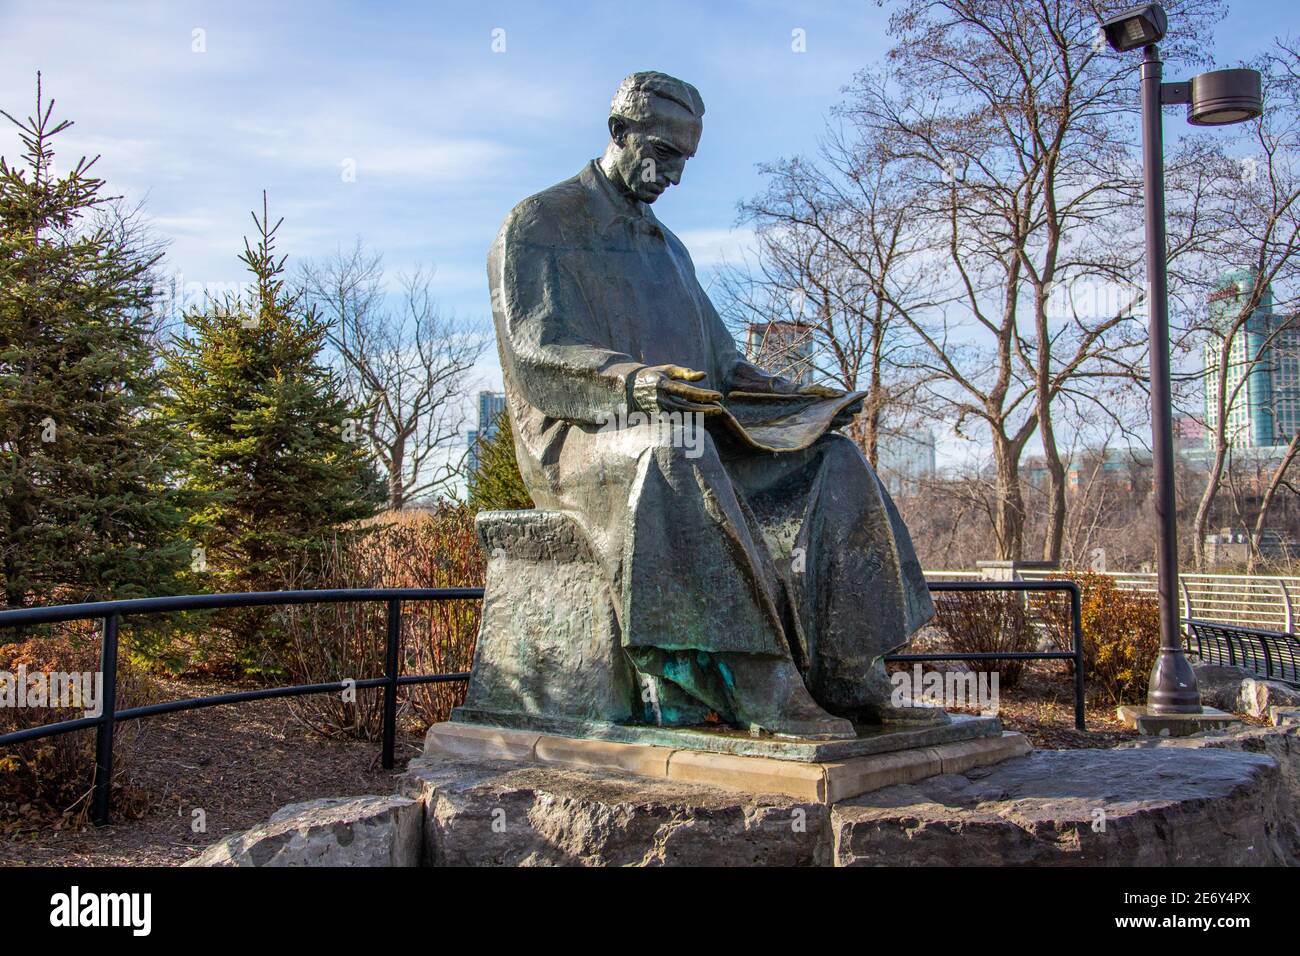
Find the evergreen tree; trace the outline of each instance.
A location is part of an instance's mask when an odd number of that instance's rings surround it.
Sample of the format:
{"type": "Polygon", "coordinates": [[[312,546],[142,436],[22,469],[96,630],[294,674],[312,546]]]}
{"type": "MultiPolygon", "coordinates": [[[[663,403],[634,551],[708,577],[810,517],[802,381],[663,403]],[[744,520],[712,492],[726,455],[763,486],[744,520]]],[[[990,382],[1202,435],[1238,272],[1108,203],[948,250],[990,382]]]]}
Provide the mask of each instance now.
{"type": "Polygon", "coordinates": [[[508,413],[504,411],[498,416],[496,432],[491,438],[478,442],[478,468],[470,474],[468,482],[469,504],[475,512],[482,510],[527,510],[536,507],[523,482],[516,459],[512,428],[508,413]]]}
{"type": "Polygon", "coordinates": [[[158,254],[148,248],[129,217],[123,218],[84,157],[61,176],[55,172],[53,139],[73,124],[52,119],[54,100],[44,103],[38,74],[35,114],[21,121],[0,110],[18,129],[24,152],[14,166],[0,157],[0,572],[7,606],[169,593],[191,553],[184,535],[183,495],[172,485],[177,464],[176,435],[158,412],[161,395],[152,284],[158,254]]]}
{"type": "MultiPolygon", "coordinates": [[[[192,521],[211,588],[224,591],[272,590],[286,587],[291,569],[341,527],[374,514],[385,493],[335,378],[321,358],[327,324],[285,285],[283,256],[275,255],[275,234],[283,219],[271,227],[263,194],[263,216],[253,215],[258,240],[239,256],[254,279],[250,292],[209,303],[186,314],[187,332],[176,340],[165,367],[172,412],[187,427],[192,443],[188,487],[209,501],[192,521]]],[[[275,642],[265,610],[232,614],[236,651],[245,667],[256,667],[275,642]]]]}

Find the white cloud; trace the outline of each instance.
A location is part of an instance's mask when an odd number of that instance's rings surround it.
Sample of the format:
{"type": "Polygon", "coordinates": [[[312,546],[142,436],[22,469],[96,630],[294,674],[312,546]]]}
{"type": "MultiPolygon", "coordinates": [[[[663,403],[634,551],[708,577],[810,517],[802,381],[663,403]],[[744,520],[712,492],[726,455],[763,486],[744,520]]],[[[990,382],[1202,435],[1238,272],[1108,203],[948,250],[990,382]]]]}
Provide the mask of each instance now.
{"type": "Polygon", "coordinates": [[[336,139],[308,141],[291,136],[278,143],[263,143],[253,148],[257,154],[281,165],[288,164],[308,168],[342,170],[344,161],[354,161],[357,182],[369,177],[408,181],[465,182],[492,176],[511,155],[511,151],[501,144],[481,139],[443,139],[436,142],[381,145],[372,144],[392,137],[369,133],[350,137],[350,142],[336,139]]]}
{"type": "Polygon", "coordinates": [[[715,229],[693,229],[674,231],[690,253],[694,263],[698,269],[712,268],[725,264],[739,264],[747,254],[753,254],[755,247],[755,236],[750,228],[715,229]]]}

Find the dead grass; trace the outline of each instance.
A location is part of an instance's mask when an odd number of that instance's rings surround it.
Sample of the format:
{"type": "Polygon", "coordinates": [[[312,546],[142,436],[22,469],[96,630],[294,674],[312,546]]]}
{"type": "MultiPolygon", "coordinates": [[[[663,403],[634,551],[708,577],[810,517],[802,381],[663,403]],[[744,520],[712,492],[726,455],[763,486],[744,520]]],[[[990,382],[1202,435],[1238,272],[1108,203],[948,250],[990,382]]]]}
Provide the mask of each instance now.
{"type": "Polygon", "coordinates": [[[1076,749],[1109,748],[1121,743],[1137,739],[1137,731],[1124,726],[1118,719],[1113,706],[1094,700],[1089,701],[1085,708],[1086,732],[1074,729],[1074,708],[1073,685],[1067,670],[1063,666],[1033,661],[1024,671],[1019,686],[1000,695],[998,715],[1006,730],[1023,732],[1037,749],[1076,749]]]}

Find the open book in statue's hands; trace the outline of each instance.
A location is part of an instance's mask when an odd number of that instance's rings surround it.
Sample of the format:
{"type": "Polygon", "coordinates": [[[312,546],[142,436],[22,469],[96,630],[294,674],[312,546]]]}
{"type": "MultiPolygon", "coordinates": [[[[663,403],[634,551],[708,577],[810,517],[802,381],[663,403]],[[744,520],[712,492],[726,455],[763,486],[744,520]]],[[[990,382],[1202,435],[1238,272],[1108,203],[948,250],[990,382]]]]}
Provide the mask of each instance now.
{"type": "Polygon", "coordinates": [[[782,394],[763,392],[733,391],[725,395],[721,403],[723,411],[720,415],[709,416],[710,425],[725,431],[732,439],[750,447],[771,452],[790,452],[805,449],[837,424],[854,405],[860,405],[866,392],[840,392],[814,385],[802,393],[782,394]]]}

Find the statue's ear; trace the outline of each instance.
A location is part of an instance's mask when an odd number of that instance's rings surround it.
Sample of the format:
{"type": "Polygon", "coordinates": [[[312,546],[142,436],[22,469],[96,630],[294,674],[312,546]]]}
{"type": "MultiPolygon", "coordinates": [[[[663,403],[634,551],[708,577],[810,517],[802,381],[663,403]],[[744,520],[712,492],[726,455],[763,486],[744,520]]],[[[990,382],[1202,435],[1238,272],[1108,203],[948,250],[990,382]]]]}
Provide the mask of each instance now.
{"type": "Polygon", "coordinates": [[[610,136],[612,141],[621,148],[625,146],[626,135],[628,128],[628,122],[619,116],[610,116],[608,120],[608,125],[610,136]]]}

